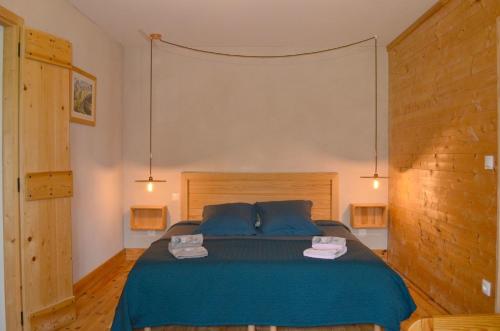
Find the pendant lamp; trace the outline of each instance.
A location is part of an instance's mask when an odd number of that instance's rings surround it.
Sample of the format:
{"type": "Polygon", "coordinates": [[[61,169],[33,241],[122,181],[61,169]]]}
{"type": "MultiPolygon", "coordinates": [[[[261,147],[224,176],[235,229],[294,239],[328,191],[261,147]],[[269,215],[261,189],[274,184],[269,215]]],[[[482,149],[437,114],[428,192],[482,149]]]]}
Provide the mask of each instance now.
{"type": "Polygon", "coordinates": [[[152,152],[152,112],[153,108],[152,102],[153,80],[152,78],[153,74],[153,44],[154,40],[161,40],[161,34],[152,34],[149,36],[150,42],[150,91],[149,95],[150,99],[149,106],[149,177],[146,179],[139,179],[135,182],[146,183],[146,188],[148,192],[152,192],[154,189],[154,183],[159,183],[166,182],[166,180],[159,179],[155,179],[152,175],[152,161],[153,157],[152,152]]]}
{"type": "Polygon", "coordinates": [[[374,144],[375,160],[374,174],[371,176],[361,176],[361,178],[373,179],[373,187],[375,190],[379,188],[380,184],[379,179],[386,179],[390,177],[384,176],[380,176],[378,173],[378,45],[377,36],[374,39],[374,50],[375,72],[374,86],[375,88],[374,108],[375,114],[375,131],[374,144]]]}

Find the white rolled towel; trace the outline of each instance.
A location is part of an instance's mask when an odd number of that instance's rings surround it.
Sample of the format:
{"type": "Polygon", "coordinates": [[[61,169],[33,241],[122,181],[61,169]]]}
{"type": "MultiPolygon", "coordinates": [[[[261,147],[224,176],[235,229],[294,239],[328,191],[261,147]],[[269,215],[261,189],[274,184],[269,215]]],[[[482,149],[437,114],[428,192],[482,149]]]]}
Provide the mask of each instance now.
{"type": "Polygon", "coordinates": [[[190,247],[201,247],[203,243],[203,235],[201,234],[197,234],[195,235],[182,235],[172,236],[169,243],[169,249],[174,249],[190,247]]]}
{"type": "Polygon", "coordinates": [[[321,259],[329,259],[333,260],[343,255],[347,252],[347,248],[346,246],[340,249],[332,249],[328,250],[324,249],[317,249],[311,248],[304,250],[303,255],[306,257],[321,259]]]}
{"type": "Polygon", "coordinates": [[[199,246],[197,247],[188,247],[172,249],[169,246],[169,251],[174,257],[178,259],[195,258],[200,258],[208,256],[208,252],[205,247],[199,246]]]}
{"type": "Polygon", "coordinates": [[[312,248],[320,250],[323,249],[329,250],[334,249],[341,249],[345,247],[346,247],[346,240],[345,238],[330,236],[314,236],[312,240],[312,248]]]}

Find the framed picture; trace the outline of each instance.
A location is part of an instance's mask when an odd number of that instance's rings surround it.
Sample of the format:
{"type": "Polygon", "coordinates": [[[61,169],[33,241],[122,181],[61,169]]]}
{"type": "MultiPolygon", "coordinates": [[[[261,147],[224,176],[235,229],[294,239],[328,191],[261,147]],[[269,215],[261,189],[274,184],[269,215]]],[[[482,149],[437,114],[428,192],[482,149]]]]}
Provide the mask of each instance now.
{"type": "Polygon", "coordinates": [[[71,102],[70,121],[78,123],[93,126],[95,126],[96,120],[96,84],[97,82],[96,77],[76,67],[73,67],[71,81],[71,102]]]}

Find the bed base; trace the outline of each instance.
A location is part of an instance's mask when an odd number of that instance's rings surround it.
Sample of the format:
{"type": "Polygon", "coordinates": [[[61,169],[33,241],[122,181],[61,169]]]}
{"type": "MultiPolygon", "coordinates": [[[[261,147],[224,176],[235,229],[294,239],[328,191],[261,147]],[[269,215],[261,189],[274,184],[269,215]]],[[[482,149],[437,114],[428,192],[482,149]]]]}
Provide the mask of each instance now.
{"type": "MultiPolygon", "coordinates": [[[[383,329],[382,327],[377,325],[373,325],[373,330],[376,331],[383,331],[383,329]]],[[[256,331],[256,326],[254,325],[248,325],[247,330],[248,331],[256,331]]],[[[278,331],[277,327],[275,326],[269,326],[269,331],[278,331]]],[[[148,327],[144,328],[144,331],[152,331],[152,328],[148,327]]],[[[307,329],[313,331],[313,329],[309,328],[307,329]]]]}

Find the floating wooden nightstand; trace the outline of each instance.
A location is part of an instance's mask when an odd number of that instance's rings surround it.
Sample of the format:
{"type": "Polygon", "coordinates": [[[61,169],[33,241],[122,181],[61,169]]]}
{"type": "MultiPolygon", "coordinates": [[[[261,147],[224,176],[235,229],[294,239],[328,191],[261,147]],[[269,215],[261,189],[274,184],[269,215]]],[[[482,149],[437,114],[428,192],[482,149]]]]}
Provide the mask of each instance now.
{"type": "Polygon", "coordinates": [[[358,203],[356,204],[351,204],[351,226],[354,228],[386,228],[388,223],[388,208],[386,204],[370,203],[358,203]]]}
{"type": "Polygon", "coordinates": [[[164,230],[166,227],[166,216],[167,206],[140,205],[138,206],[132,206],[131,209],[130,222],[130,226],[132,230],[164,230]]]}

